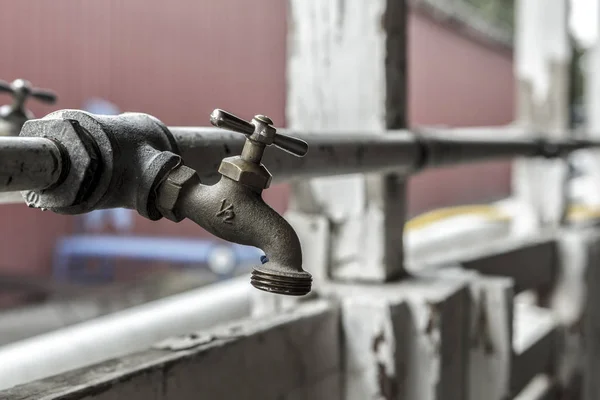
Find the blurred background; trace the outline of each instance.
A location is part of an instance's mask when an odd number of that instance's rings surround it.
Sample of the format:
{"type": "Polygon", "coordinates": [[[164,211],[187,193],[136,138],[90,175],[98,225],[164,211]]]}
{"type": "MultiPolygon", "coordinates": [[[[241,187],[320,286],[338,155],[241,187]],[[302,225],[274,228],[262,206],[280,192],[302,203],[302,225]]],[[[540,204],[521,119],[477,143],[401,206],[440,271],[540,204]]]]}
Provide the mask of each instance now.
{"type": "MultiPolygon", "coordinates": [[[[219,1],[179,0],[107,0],[91,2],[64,0],[30,3],[17,0],[2,1],[0,21],[0,79],[8,81],[23,77],[37,86],[54,90],[60,98],[54,106],[28,103],[38,118],[56,109],[78,108],[105,114],[134,111],[152,114],[169,126],[208,126],[212,109],[221,107],[247,119],[258,113],[269,115],[277,126],[285,127],[286,59],[286,1],[274,0],[223,0],[219,1]]],[[[191,222],[149,221],[126,209],[94,213],[84,216],[65,216],[29,209],[23,204],[0,206],[0,272],[7,283],[16,275],[41,288],[70,283],[98,285],[117,282],[130,282],[174,270],[207,272],[196,280],[184,279],[180,289],[224,278],[245,271],[258,254],[246,248],[235,248],[217,241],[191,222]],[[89,235],[101,235],[107,253],[102,257],[102,245],[90,250],[89,235]],[[207,251],[178,258],[173,255],[201,247],[207,251]],[[166,250],[152,259],[150,248],[166,250]]],[[[515,94],[511,42],[514,21],[513,0],[435,0],[411,9],[409,20],[409,117],[411,125],[476,126],[509,124],[513,119],[515,94]],[[475,25],[452,18],[454,10],[468,13],[475,25]]],[[[423,173],[410,180],[409,214],[413,216],[443,206],[493,201],[510,194],[510,162],[496,162],[423,173]]],[[[580,60],[594,39],[596,22],[586,20],[595,15],[596,0],[573,1],[574,59],[580,60]]],[[[286,211],[289,187],[280,184],[264,192],[265,200],[280,213],[286,211]]],[[[0,298],[3,308],[41,299],[11,293],[0,298]]],[[[581,123],[586,117],[575,106],[573,124],[581,123]]],[[[573,99],[580,97],[580,86],[574,85],[573,99]]],[[[10,103],[10,97],[2,96],[0,104],[10,103]]],[[[573,74],[580,79],[577,62],[573,74]]]]}

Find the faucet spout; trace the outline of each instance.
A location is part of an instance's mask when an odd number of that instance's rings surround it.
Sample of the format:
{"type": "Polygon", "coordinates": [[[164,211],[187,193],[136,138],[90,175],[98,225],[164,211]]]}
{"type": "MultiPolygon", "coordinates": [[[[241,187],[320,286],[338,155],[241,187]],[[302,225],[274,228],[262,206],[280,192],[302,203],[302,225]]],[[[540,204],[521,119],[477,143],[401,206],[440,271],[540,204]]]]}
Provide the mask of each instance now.
{"type": "Polygon", "coordinates": [[[265,253],[267,260],[260,266],[256,266],[252,273],[251,284],[258,289],[272,293],[299,296],[309,293],[311,289],[312,278],[310,274],[302,269],[302,250],[297,234],[285,219],[263,201],[260,190],[241,184],[223,175],[217,184],[209,186],[201,184],[196,172],[184,166],[178,166],[159,188],[157,199],[161,211],[168,218],[173,220],[190,219],[214,235],[230,242],[257,247],[265,253]]]}

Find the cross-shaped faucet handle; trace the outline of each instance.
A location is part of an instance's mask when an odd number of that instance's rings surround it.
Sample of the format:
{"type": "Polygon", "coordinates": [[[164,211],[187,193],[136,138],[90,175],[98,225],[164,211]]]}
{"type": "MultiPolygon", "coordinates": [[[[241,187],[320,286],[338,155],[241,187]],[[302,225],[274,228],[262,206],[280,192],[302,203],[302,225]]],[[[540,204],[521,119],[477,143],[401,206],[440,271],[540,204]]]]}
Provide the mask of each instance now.
{"type": "Polygon", "coordinates": [[[18,104],[22,106],[29,96],[45,103],[52,104],[56,102],[57,98],[56,94],[49,89],[34,88],[29,81],[21,79],[17,79],[10,83],[4,81],[0,81],[0,92],[6,92],[12,94],[18,104]]]}
{"type": "Polygon", "coordinates": [[[255,115],[251,122],[242,119],[226,111],[219,109],[215,109],[211,115],[210,120],[214,126],[244,134],[250,140],[264,144],[266,146],[273,145],[285,151],[298,157],[302,157],[308,153],[308,144],[303,140],[286,135],[277,133],[274,127],[271,119],[263,115],[255,115]]]}

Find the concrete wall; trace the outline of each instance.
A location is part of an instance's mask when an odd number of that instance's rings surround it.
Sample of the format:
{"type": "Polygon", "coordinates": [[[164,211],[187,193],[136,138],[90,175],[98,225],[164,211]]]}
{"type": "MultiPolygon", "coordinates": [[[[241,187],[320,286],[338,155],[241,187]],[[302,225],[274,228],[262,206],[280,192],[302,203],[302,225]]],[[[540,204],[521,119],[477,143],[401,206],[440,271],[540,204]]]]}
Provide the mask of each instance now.
{"type": "MultiPolygon", "coordinates": [[[[87,97],[102,97],[114,102],[123,110],[148,112],[170,125],[207,125],[210,112],[218,106],[247,118],[258,112],[271,116],[277,124],[284,126],[286,13],[285,2],[277,0],[244,1],[144,0],[85,2],[70,0],[31,3],[15,0],[3,2],[0,27],[0,79],[8,80],[23,77],[40,86],[53,88],[61,96],[56,108],[80,108],[87,97]]],[[[511,54],[468,38],[420,13],[414,12],[409,19],[410,117],[413,124],[478,125],[504,124],[511,121],[513,113],[513,87],[511,54]]],[[[0,270],[12,270],[30,273],[48,273],[55,239],[73,230],[75,217],[60,216],[27,209],[23,204],[0,207],[0,255],[0,270]]],[[[492,163],[475,169],[462,167],[427,173],[412,179],[410,201],[411,214],[442,205],[497,198],[509,193],[508,163],[492,163]]],[[[142,234],[196,236],[203,235],[197,227],[187,221],[177,225],[167,221],[153,223],[137,218],[135,231],[142,234]]],[[[279,212],[286,208],[287,189],[280,185],[266,192],[267,199],[279,212]]],[[[31,103],[33,111],[41,117],[52,108],[31,103]]]]}

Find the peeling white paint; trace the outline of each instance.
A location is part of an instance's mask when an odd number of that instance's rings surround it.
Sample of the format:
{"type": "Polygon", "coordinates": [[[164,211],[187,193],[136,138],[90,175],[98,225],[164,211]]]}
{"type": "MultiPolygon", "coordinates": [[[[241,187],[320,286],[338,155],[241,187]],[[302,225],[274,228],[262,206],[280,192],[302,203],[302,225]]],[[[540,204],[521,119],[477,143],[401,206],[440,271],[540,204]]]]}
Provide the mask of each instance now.
{"type": "Polygon", "coordinates": [[[555,62],[568,62],[570,55],[570,47],[567,32],[567,0],[518,0],[516,4],[516,24],[518,33],[515,39],[515,47],[516,57],[518,61],[515,65],[517,77],[522,80],[532,84],[534,99],[539,102],[545,101],[549,94],[551,83],[551,65],[555,62]]]}
{"type": "MultiPolygon", "coordinates": [[[[584,90],[586,118],[587,118],[587,136],[594,139],[600,138],[600,37],[596,34],[586,55],[584,72],[586,80],[584,90]]],[[[586,177],[578,179],[582,184],[580,195],[583,203],[595,206],[600,206],[600,151],[591,151],[581,152],[575,156],[580,161],[585,162],[585,169],[586,177]]],[[[600,22],[600,11],[597,0],[587,0],[596,3],[595,13],[592,18],[596,23],[600,22]]]]}
{"type": "MultiPolygon", "coordinates": [[[[390,3],[386,0],[295,0],[289,2],[289,17],[286,115],[289,129],[303,131],[365,131],[380,132],[386,128],[386,66],[386,40],[388,34],[382,24],[390,3]]],[[[330,273],[338,278],[383,281],[402,266],[388,266],[384,259],[385,230],[381,199],[371,199],[368,177],[360,174],[340,177],[320,178],[295,184],[294,193],[310,191],[310,195],[297,195],[293,201],[294,211],[309,212],[317,210],[331,222],[333,228],[331,238],[331,270],[316,274],[325,275],[330,273]]],[[[398,225],[403,226],[403,215],[398,215],[398,225]]],[[[385,196],[384,190],[378,190],[378,197],[385,196]]]]}
{"type": "Polygon", "coordinates": [[[599,10],[598,0],[570,0],[570,8],[569,27],[574,36],[582,46],[587,48],[594,45],[598,38],[598,25],[600,22],[598,18],[599,10]]]}

